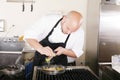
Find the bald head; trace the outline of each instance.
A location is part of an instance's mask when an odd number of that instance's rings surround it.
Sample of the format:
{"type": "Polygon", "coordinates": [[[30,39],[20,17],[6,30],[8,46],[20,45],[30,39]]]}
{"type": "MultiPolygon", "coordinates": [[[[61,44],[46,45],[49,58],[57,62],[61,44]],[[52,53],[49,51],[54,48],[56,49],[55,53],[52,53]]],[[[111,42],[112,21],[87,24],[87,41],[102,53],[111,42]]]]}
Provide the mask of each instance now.
{"type": "Polygon", "coordinates": [[[77,25],[81,24],[82,16],[79,12],[75,11],[71,11],[66,15],[69,20],[71,20],[72,23],[76,25],[77,25]]]}
{"type": "Polygon", "coordinates": [[[67,34],[74,32],[78,29],[79,29],[80,26],[82,22],[82,16],[79,12],[75,11],[70,11],[68,14],[63,17],[62,24],[62,31],[67,34]]]}

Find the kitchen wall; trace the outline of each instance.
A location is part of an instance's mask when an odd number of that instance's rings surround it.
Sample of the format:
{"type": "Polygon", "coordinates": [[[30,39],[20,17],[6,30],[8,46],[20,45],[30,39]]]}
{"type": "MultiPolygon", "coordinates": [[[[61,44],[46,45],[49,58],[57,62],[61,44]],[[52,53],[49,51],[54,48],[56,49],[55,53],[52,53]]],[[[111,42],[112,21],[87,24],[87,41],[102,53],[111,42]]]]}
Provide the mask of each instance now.
{"type": "MultiPolygon", "coordinates": [[[[80,12],[81,12],[84,17],[85,21],[86,19],[86,14],[87,0],[74,0],[76,1],[72,0],[35,0],[35,3],[33,3],[33,10],[31,13],[30,9],[31,9],[30,7],[31,3],[25,3],[25,10],[26,11],[22,12],[22,7],[23,3],[17,2],[19,3],[15,2],[7,2],[7,0],[0,0],[0,19],[4,19],[5,21],[5,30],[4,32],[0,32],[0,36],[5,36],[5,34],[10,33],[6,36],[15,36],[19,35],[18,36],[23,34],[24,30],[26,30],[28,28],[42,16],[42,15],[54,12],[62,12],[64,14],[69,11],[72,10],[76,10],[80,12]]],[[[85,23],[84,21],[83,27],[85,27],[85,23]]]]}

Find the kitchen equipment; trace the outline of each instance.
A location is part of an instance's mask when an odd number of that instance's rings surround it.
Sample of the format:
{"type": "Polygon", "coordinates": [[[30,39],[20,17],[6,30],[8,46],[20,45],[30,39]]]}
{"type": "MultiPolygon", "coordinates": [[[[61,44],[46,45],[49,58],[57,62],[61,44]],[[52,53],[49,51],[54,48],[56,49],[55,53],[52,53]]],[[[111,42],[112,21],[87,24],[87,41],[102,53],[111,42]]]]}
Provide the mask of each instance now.
{"type": "Polygon", "coordinates": [[[120,72],[120,55],[113,55],[111,58],[112,64],[112,68],[118,72],[119,74],[120,72]]]}
{"type": "Polygon", "coordinates": [[[120,34],[120,24],[119,19],[120,21],[120,14],[119,16],[120,12],[120,6],[114,5],[109,5],[111,4],[107,5],[101,4],[100,7],[101,8],[100,15],[100,20],[99,35],[99,42],[98,47],[99,45],[99,52],[98,50],[99,54],[98,61],[101,62],[111,62],[111,57],[114,55],[119,55],[120,53],[120,48],[119,50],[120,44],[119,46],[120,42],[120,36],[119,38],[120,34]]]}
{"type": "Polygon", "coordinates": [[[46,66],[42,66],[40,70],[45,73],[51,75],[55,75],[64,73],[66,68],[64,66],[60,65],[44,65],[46,66]]]}
{"type": "Polygon", "coordinates": [[[111,58],[112,63],[112,67],[120,67],[120,55],[113,55],[111,58]]]}
{"type": "Polygon", "coordinates": [[[105,65],[101,65],[99,71],[100,69],[100,75],[99,73],[100,80],[120,80],[120,73],[113,69],[110,63],[109,65],[107,64],[105,65]]]}
{"type": "Polygon", "coordinates": [[[2,72],[7,75],[14,75],[23,71],[24,70],[24,66],[22,65],[7,65],[9,66],[5,66],[5,68],[1,69],[0,72],[2,72]]]}
{"type": "MultiPolygon", "coordinates": [[[[18,52],[22,51],[25,45],[25,41],[21,40],[23,41],[19,41],[18,38],[19,37],[8,37],[4,36],[6,37],[0,37],[0,45],[1,43],[0,47],[0,51],[20,51],[18,52]]],[[[7,34],[6,33],[6,35],[7,35],[7,34]]]]}
{"type": "Polygon", "coordinates": [[[33,76],[32,80],[99,80],[99,78],[93,73],[89,67],[85,66],[67,66],[66,69],[64,73],[59,75],[51,75],[47,74],[42,71],[41,72],[41,67],[37,66],[35,66],[34,69],[33,76]]]}
{"type": "Polygon", "coordinates": [[[0,65],[0,80],[25,80],[24,71],[24,70],[19,71],[17,67],[14,66],[16,65],[8,65],[10,66],[6,65],[0,65]]]}
{"type": "MultiPolygon", "coordinates": [[[[120,57],[116,56],[120,54],[120,44],[119,46],[120,42],[120,29],[119,25],[120,27],[120,21],[119,23],[120,17],[120,6],[116,5],[108,4],[101,4],[100,7],[100,19],[99,34],[99,38],[98,42],[99,40],[98,46],[99,50],[98,48],[98,58],[96,58],[99,64],[100,63],[106,63],[110,62],[108,63],[112,62],[111,63],[110,67],[112,67],[111,70],[112,68],[115,69],[118,67],[119,63],[119,58],[120,57]]],[[[120,80],[118,79],[113,79],[116,78],[118,77],[118,78],[120,77],[116,75],[120,75],[120,74],[116,73],[114,76],[114,72],[111,71],[109,67],[109,70],[107,66],[105,69],[105,67],[101,69],[101,67],[99,67],[99,73],[100,75],[102,71],[103,75],[103,76],[101,80],[106,80],[106,79],[103,78],[106,77],[107,77],[107,80],[115,80],[120,80]],[[112,75],[114,78],[112,79],[112,75]]],[[[113,1],[111,0],[107,2],[113,1]]],[[[103,1],[105,0],[100,0],[103,1]]],[[[106,66],[108,65],[103,65],[106,66]]],[[[100,64],[99,66],[101,66],[100,64]]]]}
{"type": "Polygon", "coordinates": [[[15,64],[5,65],[0,65],[0,80],[25,80],[24,73],[25,68],[24,65],[22,65],[21,61],[20,61],[22,57],[20,56],[22,55],[18,56],[18,57],[14,63],[15,64]]]}
{"type": "Polygon", "coordinates": [[[20,73],[21,72],[25,69],[24,65],[20,64],[20,60],[22,56],[20,55],[16,60],[14,65],[8,65],[4,68],[0,70],[2,72],[8,75],[15,75],[16,73],[20,73]]]}

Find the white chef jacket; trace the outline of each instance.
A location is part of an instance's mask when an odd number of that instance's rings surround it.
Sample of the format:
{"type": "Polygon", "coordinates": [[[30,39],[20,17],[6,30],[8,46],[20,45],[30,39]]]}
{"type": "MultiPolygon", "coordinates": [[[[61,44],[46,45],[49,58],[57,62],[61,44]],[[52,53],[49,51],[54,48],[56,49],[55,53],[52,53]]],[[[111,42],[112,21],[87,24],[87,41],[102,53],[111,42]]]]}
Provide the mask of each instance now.
{"type": "MultiPolygon", "coordinates": [[[[59,19],[62,18],[62,15],[58,15],[57,14],[53,15],[48,15],[44,16],[38,21],[30,27],[29,28],[29,29],[25,31],[24,36],[26,38],[30,38],[37,39],[39,41],[43,40],[48,34],[54,26],[59,19]]],[[[66,44],[66,49],[70,49],[74,51],[77,57],[81,56],[83,53],[84,37],[84,32],[82,28],[81,27],[75,32],[71,33],[69,38],[68,39],[67,43],[66,44]]],[[[49,41],[54,43],[61,42],[65,42],[66,38],[67,38],[68,34],[64,34],[61,30],[61,23],[59,23],[52,33],[49,37],[49,41]]],[[[70,57],[66,57],[68,58],[68,62],[72,62],[76,59],[71,57],[70,57]]]]}

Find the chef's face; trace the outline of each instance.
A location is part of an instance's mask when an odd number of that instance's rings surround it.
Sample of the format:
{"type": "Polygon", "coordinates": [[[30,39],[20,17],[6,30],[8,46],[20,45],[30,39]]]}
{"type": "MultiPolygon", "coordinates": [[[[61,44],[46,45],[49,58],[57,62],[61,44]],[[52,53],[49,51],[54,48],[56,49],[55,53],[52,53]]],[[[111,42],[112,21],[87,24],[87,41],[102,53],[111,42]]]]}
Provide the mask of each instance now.
{"type": "Polygon", "coordinates": [[[79,26],[75,21],[71,20],[65,16],[64,16],[61,22],[61,27],[62,25],[61,29],[62,27],[62,32],[65,34],[69,34],[76,31],[79,27],[79,26]]]}

